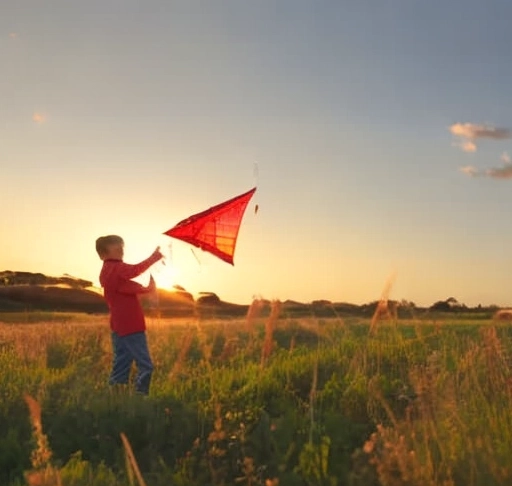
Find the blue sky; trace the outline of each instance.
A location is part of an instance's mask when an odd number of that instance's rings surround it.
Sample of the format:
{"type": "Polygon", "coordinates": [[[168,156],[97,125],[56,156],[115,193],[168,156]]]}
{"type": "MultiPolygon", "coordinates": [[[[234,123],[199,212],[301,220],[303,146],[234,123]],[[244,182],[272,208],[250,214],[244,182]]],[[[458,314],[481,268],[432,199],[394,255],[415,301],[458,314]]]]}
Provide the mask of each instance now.
{"type": "Polygon", "coordinates": [[[172,243],[172,279],[194,292],[212,289],[228,300],[247,302],[253,295],[307,301],[318,298],[364,302],[378,298],[388,276],[396,271],[397,278],[391,296],[426,304],[452,295],[467,303],[512,304],[509,243],[512,234],[507,217],[512,206],[511,180],[487,176],[488,169],[502,166],[501,155],[512,150],[509,85],[512,74],[510,59],[512,4],[505,1],[281,1],[18,1],[0,4],[0,175],[2,182],[0,224],[0,268],[74,274],[96,281],[100,264],[93,250],[97,235],[118,232],[126,239],[127,260],[143,259],[157,244],[168,245],[161,233],[183,218],[259,184],[254,202],[261,208],[256,216],[249,207],[241,229],[233,268],[198,251],[199,265],[186,244],[172,243]],[[461,150],[449,127],[464,124],[472,152],[461,150]],[[480,177],[470,177],[459,169],[471,165],[480,177]],[[493,127],[505,128],[505,137],[493,137],[493,127]]]}

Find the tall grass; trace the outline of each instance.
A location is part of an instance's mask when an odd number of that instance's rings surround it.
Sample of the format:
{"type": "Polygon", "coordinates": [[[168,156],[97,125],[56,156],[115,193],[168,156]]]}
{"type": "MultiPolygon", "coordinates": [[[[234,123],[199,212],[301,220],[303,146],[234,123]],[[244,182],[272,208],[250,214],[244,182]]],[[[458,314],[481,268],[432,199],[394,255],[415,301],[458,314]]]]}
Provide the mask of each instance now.
{"type": "Polygon", "coordinates": [[[282,314],[280,302],[254,304],[244,321],[164,320],[149,324],[148,338],[156,370],[149,399],[136,396],[130,386],[113,394],[107,384],[111,355],[108,325],[93,318],[66,322],[0,326],[0,484],[11,486],[29,485],[96,486],[144,485],[217,486],[236,484],[257,486],[412,485],[504,485],[512,483],[512,419],[511,332],[505,323],[395,321],[393,316],[365,321],[315,318],[292,319],[282,314]]]}

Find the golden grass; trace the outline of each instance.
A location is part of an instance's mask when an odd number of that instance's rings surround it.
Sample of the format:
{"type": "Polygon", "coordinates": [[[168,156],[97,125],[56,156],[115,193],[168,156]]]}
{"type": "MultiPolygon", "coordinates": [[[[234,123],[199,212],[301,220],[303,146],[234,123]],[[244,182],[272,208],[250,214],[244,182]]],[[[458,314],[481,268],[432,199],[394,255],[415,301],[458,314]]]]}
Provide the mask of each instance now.
{"type": "MultiPolygon", "coordinates": [[[[493,391],[512,390],[509,349],[499,337],[495,327],[481,329],[481,338],[461,356],[454,372],[448,372],[441,351],[436,350],[430,353],[422,366],[411,367],[408,377],[416,398],[407,398],[410,402],[405,418],[396,415],[380,387],[380,371],[367,382],[367,391],[386,413],[390,425],[379,424],[362,448],[370,464],[374,467],[381,484],[385,486],[402,486],[412,484],[420,486],[455,486],[448,468],[449,460],[459,454],[457,442],[446,436],[446,430],[454,430],[452,435],[468,439],[464,445],[471,458],[484,457],[490,465],[494,479],[512,480],[512,468],[492,459],[497,447],[485,433],[473,438],[469,434],[468,418],[461,415],[459,404],[468,397],[475,397],[490,408],[486,411],[491,419],[489,427],[498,434],[502,425],[486,396],[486,385],[493,391]],[[488,383],[482,383],[476,364],[485,368],[488,383]],[[442,457],[441,464],[433,456],[431,448],[433,442],[442,457]]],[[[244,328],[253,339],[265,302],[260,300],[249,308],[244,321],[208,321],[184,319],[164,319],[148,323],[148,335],[166,336],[163,329],[179,333],[181,338],[176,358],[167,377],[174,381],[181,375],[194,340],[198,338],[210,384],[215,413],[214,427],[208,439],[214,445],[225,438],[225,426],[212,369],[212,347],[210,329],[217,327],[225,339],[220,359],[226,361],[237,351],[238,342],[234,335],[244,328]]],[[[13,342],[19,355],[30,361],[43,361],[47,348],[69,334],[70,342],[76,339],[76,333],[86,329],[94,333],[99,344],[106,347],[110,331],[105,316],[99,318],[91,317],[83,322],[57,324],[53,322],[15,326],[0,323],[0,341],[13,342]]],[[[31,455],[32,468],[25,476],[29,486],[61,486],[59,471],[51,465],[52,454],[41,421],[41,409],[38,401],[28,394],[24,396],[29,410],[35,445],[31,455]]],[[[376,336],[379,320],[393,318],[388,299],[394,282],[392,276],[386,284],[370,324],[370,344],[374,353],[402,351],[413,343],[423,341],[442,332],[441,327],[433,334],[425,334],[415,321],[416,337],[406,338],[393,334],[389,340],[383,332],[376,336]]],[[[312,332],[318,339],[309,395],[310,445],[314,441],[319,374],[320,340],[330,338],[328,325],[321,326],[317,319],[298,319],[298,327],[312,332]]],[[[275,347],[275,335],[282,309],[281,301],[272,301],[269,315],[265,320],[260,365],[266,372],[275,347]]],[[[139,486],[146,486],[129,441],[125,435],[121,434],[129,477],[137,480],[139,486]]],[[[347,375],[367,372],[369,354],[364,350],[354,356],[347,375]]],[[[253,477],[255,466],[250,456],[243,459],[244,477],[253,477]]],[[[266,479],[265,486],[278,485],[278,478],[266,479]]],[[[289,349],[293,351],[294,344],[293,337],[289,349]]]]}

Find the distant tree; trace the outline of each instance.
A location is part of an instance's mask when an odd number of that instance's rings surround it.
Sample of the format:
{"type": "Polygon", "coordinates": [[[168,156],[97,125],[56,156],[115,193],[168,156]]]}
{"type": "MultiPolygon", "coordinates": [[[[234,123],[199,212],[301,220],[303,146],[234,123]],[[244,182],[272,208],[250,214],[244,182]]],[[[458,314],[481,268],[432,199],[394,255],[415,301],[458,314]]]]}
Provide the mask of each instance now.
{"type": "Polygon", "coordinates": [[[416,308],[416,304],[412,301],[409,301],[405,299],[402,299],[399,303],[398,305],[401,307],[406,308],[416,308]]]}
{"type": "Polygon", "coordinates": [[[458,300],[453,297],[451,297],[443,301],[438,301],[433,304],[430,308],[430,310],[441,311],[445,312],[461,310],[467,308],[465,304],[461,304],[458,300]]]}
{"type": "Polygon", "coordinates": [[[200,292],[198,297],[196,301],[197,304],[202,305],[216,305],[220,303],[220,299],[215,293],[209,292],[200,292]]]}
{"type": "Polygon", "coordinates": [[[436,301],[431,307],[430,305],[430,310],[434,311],[449,312],[453,310],[452,306],[446,301],[436,301]]]}
{"type": "Polygon", "coordinates": [[[311,302],[311,305],[315,307],[323,307],[332,305],[332,302],[329,300],[321,299],[319,300],[315,300],[311,302]]]}

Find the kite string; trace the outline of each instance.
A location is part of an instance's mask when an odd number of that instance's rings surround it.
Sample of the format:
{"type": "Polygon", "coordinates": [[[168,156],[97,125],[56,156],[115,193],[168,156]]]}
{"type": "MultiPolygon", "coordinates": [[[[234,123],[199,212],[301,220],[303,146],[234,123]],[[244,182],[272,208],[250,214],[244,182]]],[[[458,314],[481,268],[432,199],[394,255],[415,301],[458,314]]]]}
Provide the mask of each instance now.
{"type": "MultiPolygon", "coordinates": [[[[172,269],[173,265],[173,251],[172,242],[170,242],[167,246],[167,260],[169,263],[169,265],[172,269]]],[[[165,263],[165,258],[163,261],[164,265],[165,263]]]]}
{"type": "MultiPolygon", "coordinates": [[[[259,169],[258,162],[254,162],[253,167],[253,173],[254,187],[258,187],[259,179],[259,169]]],[[[255,192],[254,210],[254,214],[257,214],[259,209],[258,196],[257,192],[256,194],[255,192]]]]}
{"type": "MultiPolygon", "coordinates": [[[[163,250],[163,257],[161,260],[161,267],[157,266],[154,270],[156,274],[162,274],[162,270],[167,266],[171,270],[173,266],[172,251],[172,241],[167,246],[167,251],[163,250]],[[166,260],[168,263],[167,265],[166,260]]],[[[159,290],[157,286],[154,295],[154,302],[156,306],[157,318],[157,324],[160,324],[161,311],[160,306],[160,299],[159,290]]]]}
{"type": "Polygon", "coordinates": [[[201,261],[197,255],[193,248],[190,248],[193,255],[199,267],[199,272],[201,271],[202,265],[201,261]]]}

